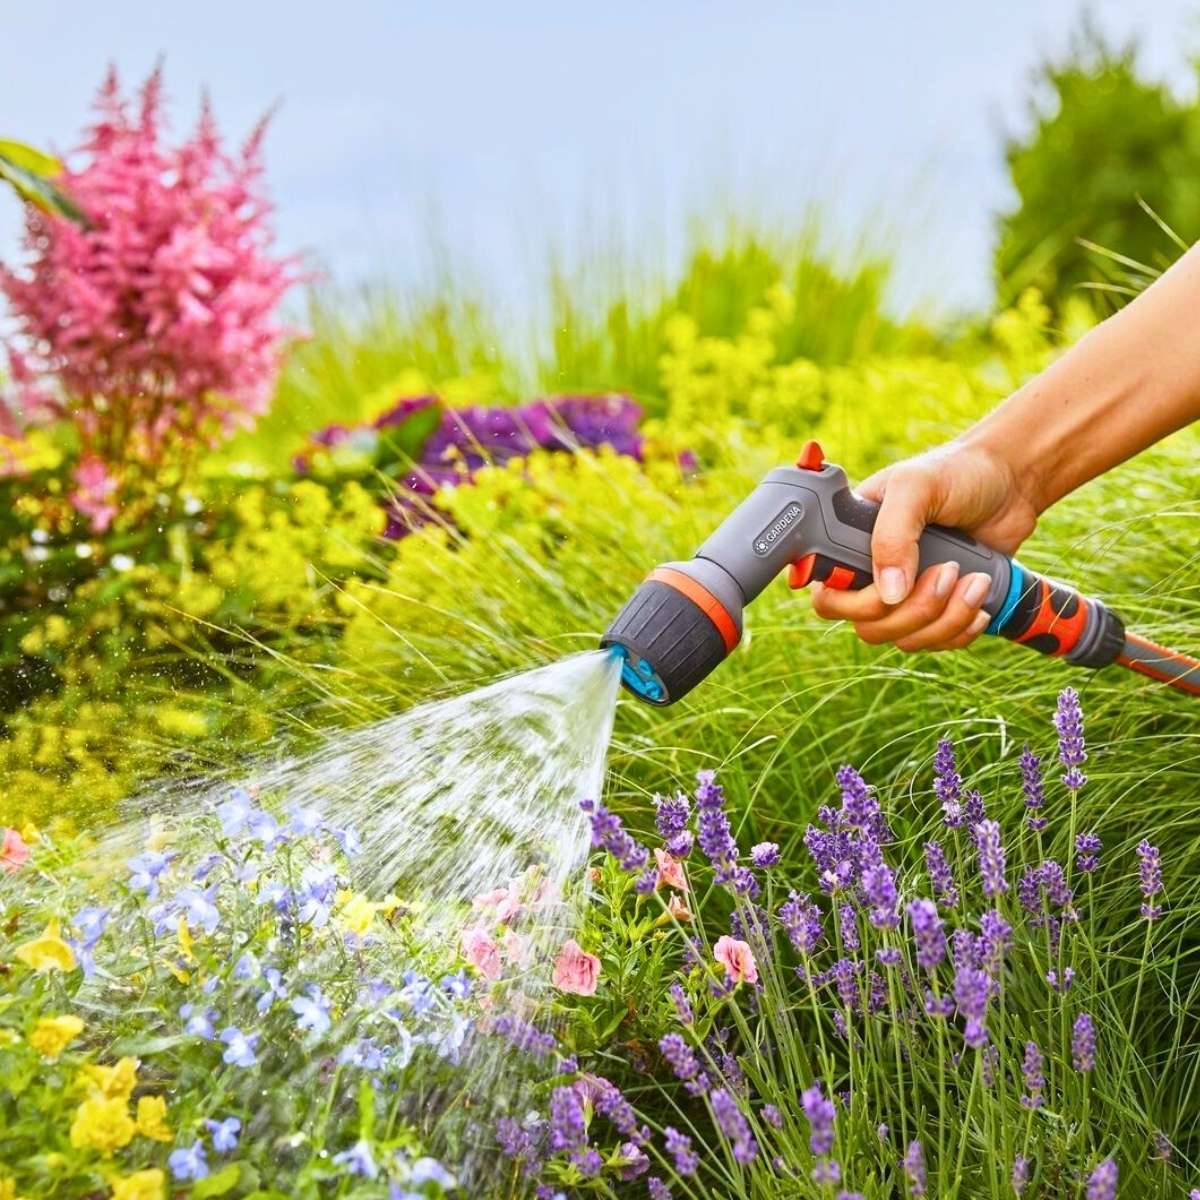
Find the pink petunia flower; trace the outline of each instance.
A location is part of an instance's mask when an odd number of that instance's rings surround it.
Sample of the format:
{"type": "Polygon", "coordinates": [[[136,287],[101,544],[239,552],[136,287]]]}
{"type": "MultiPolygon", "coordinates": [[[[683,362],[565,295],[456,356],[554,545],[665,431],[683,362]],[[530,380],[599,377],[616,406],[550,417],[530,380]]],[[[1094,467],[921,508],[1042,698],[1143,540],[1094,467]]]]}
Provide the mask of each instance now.
{"type": "Polygon", "coordinates": [[[568,939],[562,947],[554,963],[552,982],[555,987],[564,992],[587,996],[594,995],[600,972],[600,961],[596,956],[586,953],[574,939],[568,939]]]}
{"type": "Polygon", "coordinates": [[[29,860],[31,850],[17,830],[11,828],[3,829],[3,837],[0,841],[0,862],[7,873],[14,873],[29,860]]]}
{"type": "Polygon", "coordinates": [[[658,871],[656,887],[660,888],[666,886],[682,891],[686,890],[686,880],[681,862],[675,858],[668,852],[660,848],[655,848],[654,852],[658,871]]]}
{"type": "Polygon", "coordinates": [[[520,908],[519,892],[514,885],[508,887],[494,889],[476,896],[472,903],[474,910],[482,912],[489,912],[495,921],[502,924],[507,923],[517,914],[520,908]]]}
{"type": "Polygon", "coordinates": [[[463,957],[487,979],[492,980],[498,979],[502,972],[502,957],[500,948],[486,931],[477,927],[473,927],[463,931],[461,943],[463,957]]]}
{"type": "Polygon", "coordinates": [[[758,976],[756,963],[750,946],[745,942],[726,935],[719,938],[714,948],[714,958],[725,966],[728,979],[738,983],[745,982],[753,984],[757,982],[758,976]]]}
{"type": "Polygon", "coordinates": [[[508,960],[518,967],[524,967],[529,962],[529,947],[526,939],[510,929],[505,931],[501,939],[501,944],[508,960]]]}

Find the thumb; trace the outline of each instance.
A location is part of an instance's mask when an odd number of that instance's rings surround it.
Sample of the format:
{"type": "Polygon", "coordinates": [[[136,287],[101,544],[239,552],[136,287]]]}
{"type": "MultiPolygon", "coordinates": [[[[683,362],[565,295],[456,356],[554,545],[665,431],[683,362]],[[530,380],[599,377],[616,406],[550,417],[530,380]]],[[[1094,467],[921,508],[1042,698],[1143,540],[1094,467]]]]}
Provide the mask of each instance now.
{"type": "Polygon", "coordinates": [[[880,509],[872,536],[872,550],[874,577],[880,597],[886,604],[893,605],[903,600],[912,589],[917,574],[919,555],[917,542],[931,514],[935,500],[935,483],[925,472],[899,468],[890,472],[884,484],[880,509]]]}

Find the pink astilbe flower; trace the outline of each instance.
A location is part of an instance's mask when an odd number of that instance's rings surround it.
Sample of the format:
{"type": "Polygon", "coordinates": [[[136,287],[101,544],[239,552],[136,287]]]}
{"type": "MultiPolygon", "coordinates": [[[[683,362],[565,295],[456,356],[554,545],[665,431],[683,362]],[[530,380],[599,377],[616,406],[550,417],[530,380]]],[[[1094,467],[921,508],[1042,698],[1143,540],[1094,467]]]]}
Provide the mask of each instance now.
{"type": "Polygon", "coordinates": [[[110,70],[96,100],[97,117],[80,149],[84,165],[66,172],[61,183],[87,216],[86,226],[28,208],[25,237],[28,256],[21,269],[0,268],[0,289],[7,298],[30,350],[21,358],[18,385],[27,410],[38,393],[54,393],[81,433],[85,451],[113,463],[128,458],[156,462],[167,449],[211,440],[253,423],[268,407],[287,331],[274,317],[279,301],[298,278],[292,261],[272,254],[271,211],[262,191],[261,123],[236,155],[224,150],[207,100],[194,133],[175,148],[161,144],[162,77],[157,69],[143,86],[136,106],[125,99],[115,70],[110,70]]]}
{"type": "Polygon", "coordinates": [[[568,939],[562,947],[554,963],[552,981],[554,986],[562,991],[574,994],[589,996],[595,993],[600,971],[600,961],[596,956],[586,953],[574,939],[568,939]]]}
{"type": "Polygon", "coordinates": [[[94,454],[87,454],[76,465],[73,475],[76,486],[68,497],[77,511],[88,518],[94,532],[102,533],[110,526],[119,509],[113,501],[120,482],[109,470],[105,462],[94,454]]]}

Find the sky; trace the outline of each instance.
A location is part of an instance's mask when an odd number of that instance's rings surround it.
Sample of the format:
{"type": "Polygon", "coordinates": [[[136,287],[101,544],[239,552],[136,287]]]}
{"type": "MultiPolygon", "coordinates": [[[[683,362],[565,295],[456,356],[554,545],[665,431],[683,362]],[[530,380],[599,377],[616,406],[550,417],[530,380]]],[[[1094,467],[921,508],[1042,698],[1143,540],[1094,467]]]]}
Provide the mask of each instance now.
{"type": "MultiPolygon", "coordinates": [[[[994,215],[1012,202],[1001,155],[1004,135],[1026,124],[1032,72],[1043,54],[1062,52],[1085,7],[1076,0],[794,0],[790,3],[616,0],[597,3],[449,0],[421,5],[395,0],[252,0],[179,3],[0,0],[0,37],[6,45],[0,83],[0,133],[64,152],[75,145],[94,90],[111,60],[132,84],[163,58],[175,129],[188,128],[206,87],[225,132],[240,138],[266,109],[278,104],[266,150],[282,246],[307,255],[328,290],[381,282],[401,291],[420,289],[449,265],[460,282],[516,316],[533,308],[551,258],[586,276],[614,259],[660,274],[677,268],[696,220],[718,223],[731,212],[783,229],[796,228],[815,211],[832,244],[847,250],[866,238],[897,256],[894,306],[955,310],[988,303],[994,215]]],[[[1116,38],[1138,36],[1145,70],[1191,88],[1190,51],[1200,48],[1199,0],[1093,0],[1088,8],[1099,27],[1116,38]]],[[[19,245],[16,205],[0,203],[0,260],[11,261],[19,245]]]]}

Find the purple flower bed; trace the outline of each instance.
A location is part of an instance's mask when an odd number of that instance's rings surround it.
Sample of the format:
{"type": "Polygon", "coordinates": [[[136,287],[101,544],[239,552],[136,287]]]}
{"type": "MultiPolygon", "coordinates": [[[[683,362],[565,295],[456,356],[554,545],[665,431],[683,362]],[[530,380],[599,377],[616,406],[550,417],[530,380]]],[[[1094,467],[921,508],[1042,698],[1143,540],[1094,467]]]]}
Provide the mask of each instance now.
{"type": "Polygon", "coordinates": [[[524,457],[536,450],[567,451],[608,446],[618,453],[641,460],[644,439],[638,429],[642,408],[627,395],[609,394],[552,396],[515,407],[493,406],[446,407],[435,395],[402,397],[368,424],[356,426],[332,424],[310,435],[309,442],[292,460],[298,474],[312,472],[317,454],[341,448],[357,451],[368,459],[370,467],[394,475],[396,491],[386,502],[389,520],[384,535],[392,540],[402,537],[430,519],[429,498],[445,487],[470,483],[479,469],[524,457]]]}

